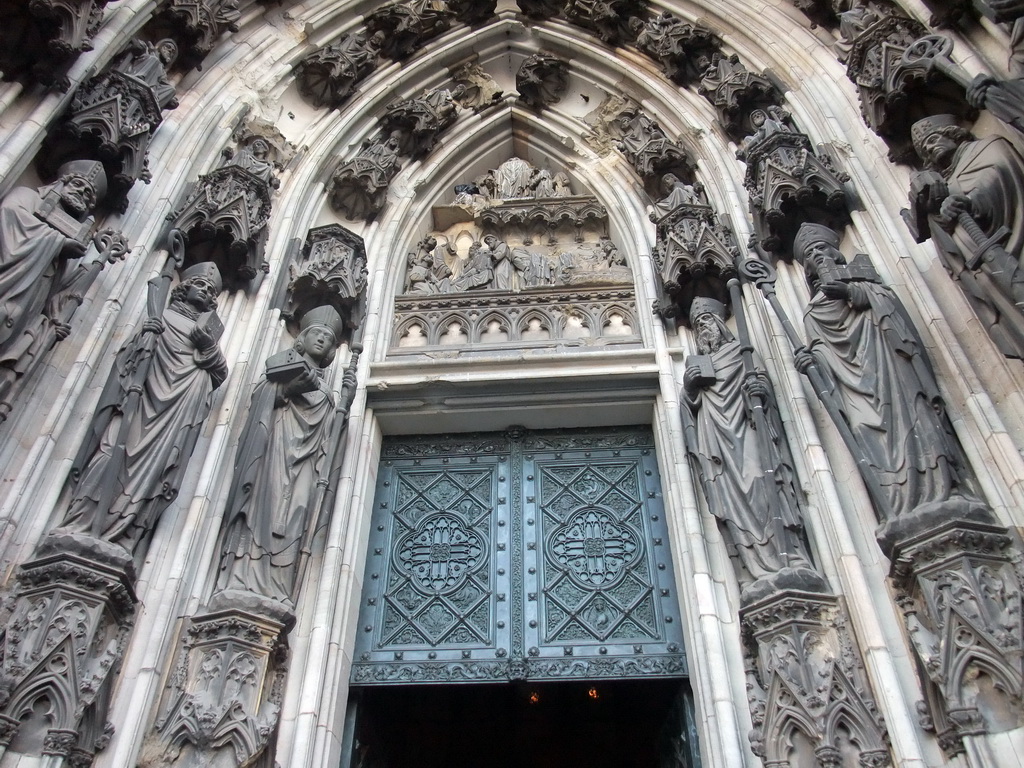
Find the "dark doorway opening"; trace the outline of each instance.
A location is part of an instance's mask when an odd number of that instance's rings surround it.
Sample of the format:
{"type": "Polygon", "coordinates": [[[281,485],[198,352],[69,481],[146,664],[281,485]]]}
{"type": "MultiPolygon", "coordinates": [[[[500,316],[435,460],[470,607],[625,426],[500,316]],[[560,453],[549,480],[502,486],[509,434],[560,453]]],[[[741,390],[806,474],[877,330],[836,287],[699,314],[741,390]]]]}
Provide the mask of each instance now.
{"type": "Polygon", "coordinates": [[[352,749],[346,768],[697,768],[692,702],[687,685],[677,680],[616,680],[504,684],[381,686],[357,689],[352,701],[349,740],[352,749]]]}

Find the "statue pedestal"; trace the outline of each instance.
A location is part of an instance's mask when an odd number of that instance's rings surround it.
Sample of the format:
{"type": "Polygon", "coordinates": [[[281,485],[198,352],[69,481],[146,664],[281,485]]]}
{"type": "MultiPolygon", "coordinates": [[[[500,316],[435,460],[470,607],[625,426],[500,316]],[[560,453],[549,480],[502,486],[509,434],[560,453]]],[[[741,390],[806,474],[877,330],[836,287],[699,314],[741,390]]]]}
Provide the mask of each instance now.
{"type": "Polygon", "coordinates": [[[9,752],[50,757],[54,765],[90,765],[94,754],[106,745],[114,729],[105,721],[110,689],[134,621],[134,571],[129,554],[123,548],[84,535],[55,533],[42,542],[36,558],[24,564],[18,572],[13,604],[2,642],[2,675],[4,683],[0,696],[0,755],[9,752]]]}
{"type": "Polygon", "coordinates": [[[833,746],[844,741],[843,731],[857,735],[852,744],[859,752],[859,765],[880,766],[889,765],[889,747],[880,715],[870,697],[865,672],[845,625],[845,615],[835,595],[783,587],[755,602],[748,602],[740,610],[748,663],[748,696],[754,728],[750,736],[753,751],[763,759],[765,766],[790,766],[796,751],[807,750],[796,762],[826,766],[839,766],[839,752],[833,746]]]}
{"type": "Polygon", "coordinates": [[[948,755],[964,752],[963,738],[1008,731],[1024,725],[1021,697],[1024,692],[1024,621],[1021,614],[1021,578],[1018,555],[1008,532],[981,503],[960,499],[921,506],[905,519],[894,520],[881,531],[879,541],[891,561],[890,576],[916,655],[926,700],[922,710],[922,725],[936,733],[948,755]]]}
{"type": "Polygon", "coordinates": [[[171,680],[162,715],[140,761],[140,768],[163,766],[192,767],[249,765],[269,744],[275,733],[287,664],[287,634],[295,620],[287,605],[250,593],[233,590],[216,594],[207,613],[193,617],[171,680]]]}

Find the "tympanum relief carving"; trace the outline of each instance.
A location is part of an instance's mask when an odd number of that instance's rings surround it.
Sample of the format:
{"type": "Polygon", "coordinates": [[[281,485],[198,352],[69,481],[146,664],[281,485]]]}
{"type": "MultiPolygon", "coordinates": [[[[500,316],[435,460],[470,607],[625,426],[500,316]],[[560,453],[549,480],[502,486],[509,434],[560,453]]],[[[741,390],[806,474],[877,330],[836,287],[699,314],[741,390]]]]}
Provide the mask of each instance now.
{"type": "Polygon", "coordinates": [[[455,349],[483,344],[528,345],[619,343],[638,340],[631,274],[625,255],[607,235],[607,213],[593,196],[576,194],[567,173],[538,167],[514,157],[470,182],[457,185],[452,203],[434,208],[434,230],[424,236],[409,254],[402,294],[396,299],[396,323],[392,350],[415,351],[425,348],[455,349]]]}

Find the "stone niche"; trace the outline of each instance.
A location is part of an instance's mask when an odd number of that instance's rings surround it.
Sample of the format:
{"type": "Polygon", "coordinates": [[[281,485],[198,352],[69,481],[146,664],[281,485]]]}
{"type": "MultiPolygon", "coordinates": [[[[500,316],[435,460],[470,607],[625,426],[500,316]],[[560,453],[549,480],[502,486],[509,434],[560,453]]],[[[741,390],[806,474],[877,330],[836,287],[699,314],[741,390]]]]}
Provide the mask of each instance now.
{"type": "Polygon", "coordinates": [[[640,346],[633,279],[626,255],[608,235],[608,212],[594,196],[577,193],[567,172],[536,167],[519,158],[511,158],[495,169],[455,186],[453,201],[433,208],[433,227],[408,254],[404,280],[397,299],[390,353],[398,355],[450,353],[455,354],[558,347],[601,348],[611,345],[640,346]]]}

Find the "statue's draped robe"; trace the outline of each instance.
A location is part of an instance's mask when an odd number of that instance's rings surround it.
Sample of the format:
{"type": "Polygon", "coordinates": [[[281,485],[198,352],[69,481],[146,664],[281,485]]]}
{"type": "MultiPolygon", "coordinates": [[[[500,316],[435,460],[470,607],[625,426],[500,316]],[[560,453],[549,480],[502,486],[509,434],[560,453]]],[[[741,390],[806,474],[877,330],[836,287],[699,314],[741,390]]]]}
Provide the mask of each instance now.
{"type": "MultiPolygon", "coordinates": [[[[738,341],[725,342],[712,356],[717,381],[711,386],[701,389],[690,403],[695,424],[696,438],[695,450],[704,480],[704,487],[709,509],[725,526],[745,567],[754,579],[774,573],[787,566],[810,566],[802,553],[801,517],[794,495],[791,468],[782,461],[776,449],[767,457],[763,456],[757,435],[748,418],[747,399],[741,387],[746,375],[738,341]],[[764,468],[771,466],[780,482],[769,488],[762,478],[764,468]],[[774,492],[777,499],[773,507],[766,495],[774,492]],[[789,529],[784,541],[779,541],[779,532],[789,529]],[[778,523],[771,518],[778,514],[778,523]]],[[[773,408],[766,408],[773,449],[781,438],[781,425],[773,408]]]]}
{"type": "MultiPolygon", "coordinates": [[[[961,143],[946,173],[950,193],[968,195],[972,201],[973,216],[986,234],[991,235],[1003,225],[1012,233],[1005,245],[1006,250],[1018,263],[1024,253],[1024,159],[1005,138],[996,138],[961,143]]],[[[1024,357],[1024,321],[1005,287],[995,281],[984,263],[979,269],[967,269],[966,262],[978,248],[959,226],[952,236],[933,221],[931,231],[945,266],[960,283],[966,295],[1002,352],[1013,357],[1024,357]]],[[[1013,282],[1024,280],[1019,267],[1013,282]]]]}
{"type": "Polygon", "coordinates": [[[322,378],[316,391],[291,396],[275,407],[280,385],[264,380],[255,390],[248,420],[239,445],[226,517],[227,525],[218,590],[233,589],[244,590],[281,601],[291,601],[301,548],[321,497],[318,481],[327,470],[325,466],[327,445],[335,415],[334,401],[322,378]]]}
{"type": "Polygon", "coordinates": [[[804,320],[812,354],[831,373],[839,403],[859,446],[864,453],[896,516],[912,511],[922,504],[948,500],[958,489],[959,448],[943,409],[935,377],[924,355],[924,348],[903,308],[889,289],[871,282],[850,283],[851,300],[831,299],[818,290],[808,306],[804,320]]]}
{"type": "Polygon", "coordinates": [[[506,243],[499,242],[495,246],[490,255],[493,267],[493,279],[491,287],[496,290],[519,292],[523,286],[523,273],[529,265],[528,253],[520,249],[520,253],[513,252],[506,243]]]}
{"type": "Polygon", "coordinates": [[[227,378],[227,366],[218,347],[200,353],[189,336],[197,321],[175,310],[174,304],[163,314],[164,332],[147,341],[149,334],[140,332],[119,352],[113,372],[106,386],[90,433],[75,461],[73,472],[79,476],[62,529],[96,535],[136,553],[170,502],[176,497],[188,463],[210,408],[212,392],[227,378]],[[118,489],[108,511],[97,508],[107,482],[113,482],[111,462],[123,419],[129,419],[123,464],[115,475],[118,489]],[[151,342],[153,352],[137,409],[125,414],[132,369],[142,361],[151,342]]]}
{"type": "Polygon", "coordinates": [[[31,338],[23,336],[24,332],[46,323],[44,311],[53,286],[60,283],[64,268],[63,261],[58,258],[67,240],[65,236],[35,215],[43,196],[34,189],[21,187],[13,189],[0,204],[0,316],[0,364],[10,364],[22,357],[24,344],[31,342],[31,338]]]}

